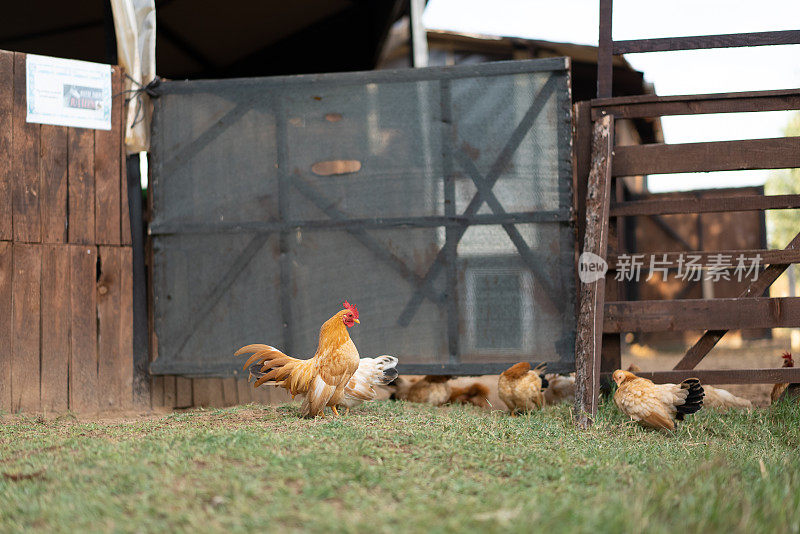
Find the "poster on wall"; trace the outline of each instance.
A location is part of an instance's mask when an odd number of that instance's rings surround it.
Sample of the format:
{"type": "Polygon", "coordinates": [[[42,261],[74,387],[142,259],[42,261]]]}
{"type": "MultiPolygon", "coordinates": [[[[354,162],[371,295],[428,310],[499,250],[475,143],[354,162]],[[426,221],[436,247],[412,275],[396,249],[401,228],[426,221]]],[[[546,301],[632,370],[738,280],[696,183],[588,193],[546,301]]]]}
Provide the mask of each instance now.
{"type": "Polygon", "coordinates": [[[83,128],[110,130],[112,102],[111,76],[112,70],[110,65],[28,54],[26,59],[27,107],[27,122],[83,128]]]}

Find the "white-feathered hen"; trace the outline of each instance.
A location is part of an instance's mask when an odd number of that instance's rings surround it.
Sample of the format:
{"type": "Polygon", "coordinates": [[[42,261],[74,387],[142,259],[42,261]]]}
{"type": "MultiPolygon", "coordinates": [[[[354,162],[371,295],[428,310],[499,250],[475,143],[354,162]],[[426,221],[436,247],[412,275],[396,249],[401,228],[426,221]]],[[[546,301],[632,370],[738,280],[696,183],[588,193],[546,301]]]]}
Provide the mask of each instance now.
{"type": "Polygon", "coordinates": [[[398,362],[398,358],[388,355],[384,355],[374,358],[361,358],[358,369],[353,375],[345,388],[341,405],[349,409],[369,400],[374,400],[377,394],[373,386],[388,384],[398,377],[398,373],[395,368],[398,362]]]}

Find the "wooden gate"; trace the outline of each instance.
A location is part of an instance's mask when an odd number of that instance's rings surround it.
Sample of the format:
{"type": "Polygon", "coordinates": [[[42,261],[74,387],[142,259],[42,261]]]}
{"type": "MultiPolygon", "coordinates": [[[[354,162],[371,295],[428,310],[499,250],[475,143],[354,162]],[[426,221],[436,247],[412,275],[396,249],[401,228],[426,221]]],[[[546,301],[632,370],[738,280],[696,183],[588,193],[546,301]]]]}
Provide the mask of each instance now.
{"type": "MultiPolygon", "coordinates": [[[[576,104],[575,178],[577,199],[587,199],[578,207],[578,219],[585,222],[583,251],[597,254],[608,261],[609,276],[581,286],[576,352],[577,388],[576,405],[579,426],[589,426],[596,411],[601,375],[620,367],[620,333],[632,331],[673,331],[703,328],[707,332],[691,347],[673,370],[639,374],[658,382],[675,382],[693,376],[710,383],[771,383],[800,381],[800,369],[694,370],[696,366],[730,329],[748,328],[800,327],[800,298],[771,299],[762,296],[768,288],[792,263],[800,263],[800,233],[782,250],[693,251],[703,264],[718,254],[750,261],[758,257],[766,266],[738,298],[722,299],[655,301],[623,301],[612,273],[620,268],[621,242],[617,230],[621,218],[642,215],[751,211],[800,208],[800,195],[755,195],[730,198],[705,198],[694,201],[623,201],[621,177],[639,175],[730,170],[800,168],[800,137],[666,145],[617,146],[614,141],[614,120],[683,115],[788,110],[800,110],[800,89],[660,97],[652,95],[612,98],[612,54],[780,44],[800,44],[800,31],[622,41],[611,40],[612,0],[600,0],[600,52],[598,64],[598,99],[576,104]]],[[[654,257],[666,267],[678,267],[679,253],[658,253],[644,255],[645,266],[654,257]]]]}

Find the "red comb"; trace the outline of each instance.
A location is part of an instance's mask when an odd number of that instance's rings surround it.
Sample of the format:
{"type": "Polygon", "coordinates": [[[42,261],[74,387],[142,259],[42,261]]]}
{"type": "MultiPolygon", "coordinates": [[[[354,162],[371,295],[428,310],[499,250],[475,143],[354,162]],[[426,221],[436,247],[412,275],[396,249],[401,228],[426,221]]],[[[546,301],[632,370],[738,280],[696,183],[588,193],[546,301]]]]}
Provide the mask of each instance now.
{"type": "Polygon", "coordinates": [[[359,319],[359,314],[357,308],[353,305],[349,304],[346,300],[343,304],[344,308],[349,310],[353,312],[355,319],[359,319]]]}
{"type": "Polygon", "coordinates": [[[782,356],[782,358],[788,360],[792,360],[792,354],[789,352],[785,352],[782,356]]]}

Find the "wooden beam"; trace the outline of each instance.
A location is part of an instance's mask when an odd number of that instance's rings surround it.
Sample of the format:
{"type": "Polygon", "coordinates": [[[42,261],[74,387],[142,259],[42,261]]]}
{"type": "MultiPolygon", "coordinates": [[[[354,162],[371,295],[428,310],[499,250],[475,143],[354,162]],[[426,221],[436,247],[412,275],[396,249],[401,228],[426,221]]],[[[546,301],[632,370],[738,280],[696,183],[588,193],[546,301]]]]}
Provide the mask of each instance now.
{"type": "Polygon", "coordinates": [[[724,212],[747,211],[755,211],[775,209],[793,209],[800,208],[800,194],[766,196],[762,195],[728,197],[696,197],[652,200],[641,200],[615,203],[611,205],[610,216],[628,216],[724,212]]]}
{"type": "Polygon", "coordinates": [[[770,298],[748,298],[692,299],[682,300],[623,302],[606,302],[605,307],[604,332],[656,332],[704,329],[712,330],[754,328],[800,327],[800,297],[770,298]]]}
{"type": "Polygon", "coordinates": [[[697,378],[704,384],[762,384],[792,382],[800,382],[800,368],[762,368],[760,369],[730,369],[710,370],[702,369],[647,372],[636,372],[637,376],[651,380],[656,383],[678,383],[688,378],[697,378]]]}
{"type": "Polygon", "coordinates": [[[625,118],[629,119],[681,115],[773,111],[800,109],[800,89],[759,91],[707,94],[666,96],[646,95],[608,99],[595,99],[591,101],[592,109],[592,118],[596,119],[606,114],[614,115],[618,119],[625,118]]]}
{"type": "Polygon", "coordinates": [[[777,45],[800,44],[800,30],[761,32],[695,36],[613,41],[613,55],[669,51],[758,46],[777,45]]]}
{"type": "Polygon", "coordinates": [[[613,53],[612,18],[613,4],[612,0],[600,0],[599,23],[599,41],[597,71],[597,94],[598,98],[608,98],[613,96],[613,53]]]}
{"type": "Polygon", "coordinates": [[[785,138],[679,144],[660,144],[625,146],[616,147],[613,168],[613,176],[632,176],[646,174],[660,174],[730,170],[791,168],[800,167],[800,137],[785,137],[785,138]]]}
{"type": "MultiPolygon", "coordinates": [[[[679,267],[681,257],[686,261],[692,257],[699,257],[695,262],[702,265],[707,265],[712,257],[721,255],[730,259],[735,269],[740,255],[744,257],[745,266],[749,267],[751,262],[756,256],[760,256],[760,265],[766,265],[800,263],[800,250],[785,249],[777,250],[755,249],[747,250],[697,251],[679,251],[644,253],[634,253],[629,256],[636,257],[637,262],[642,261],[642,271],[648,269],[652,261],[660,267],[675,268],[679,267]]],[[[610,253],[607,260],[610,270],[615,270],[619,265],[619,255],[610,253]]]]}
{"type": "MultiPolygon", "coordinates": [[[[589,428],[597,411],[597,399],[599,391],[599,380],[603,326],[603,307],[605,291],[605,277],[601,275],[597,281],[580,285],[580,306],[577,322],[576,353],[576,384],[575,407],[577,423],[580,428],[589,428]]],[[[592,253],[604,259],[608,245],[610,193],[612,156],[614,141],[614,119],[607,116],[595,122],[592,139],[592,162],[587,187],[585,238],[583,248],[584,253],[592,253]]]]}
{"type": "MultiPolygon", "coordinates": [[[[678,370],[685,369],[693,369],[721,339],[728,330],[712,330],[706,332],[687,352],[684,356],[676,365],[674,369],[678,370]]],[[[749,285],[739,296],[743,298],[762,295],[771,284],[788,268],[789,264],[772,264],[761,273],[758,279],[749,285]]],[[[800,249],[800,233],[798,233],[787,246],[784,250],[788,251],[800,249]]]]}

